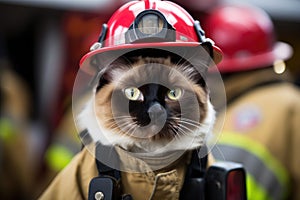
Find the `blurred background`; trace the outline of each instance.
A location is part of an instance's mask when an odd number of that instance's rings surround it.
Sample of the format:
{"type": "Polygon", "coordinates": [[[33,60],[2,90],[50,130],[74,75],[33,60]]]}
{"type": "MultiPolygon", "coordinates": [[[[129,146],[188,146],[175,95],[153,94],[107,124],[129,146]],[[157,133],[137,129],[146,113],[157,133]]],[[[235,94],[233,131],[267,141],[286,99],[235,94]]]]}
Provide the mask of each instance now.
{"type": "MultiPolygon", "coordinates": [[[[0,116],[0,199],[36,199],[53,178],[70,160],[82,148],[77,133],[72,116],[72,90],[81,57],[88,52],[91,45],[97,40],[102,24],[106,22],[115,10],[125,3],[125,0],[87,0],[83,1],[75,0],[0,0],[0,79],[1,83],[0,98],[1,111],[0,116]]],[[[294,56],[286,62],[295,80],[295,84],[300,84],[300,0],[266,0],[262,1],[256,0],[176,0],[175,2],[187,9],[195,19],[204,20],[207,11],[220,4],[233,4],[242,2],[257,5],[269,13],[274,23],[278,39],[290,43],[294,49],[294,56]]]]}

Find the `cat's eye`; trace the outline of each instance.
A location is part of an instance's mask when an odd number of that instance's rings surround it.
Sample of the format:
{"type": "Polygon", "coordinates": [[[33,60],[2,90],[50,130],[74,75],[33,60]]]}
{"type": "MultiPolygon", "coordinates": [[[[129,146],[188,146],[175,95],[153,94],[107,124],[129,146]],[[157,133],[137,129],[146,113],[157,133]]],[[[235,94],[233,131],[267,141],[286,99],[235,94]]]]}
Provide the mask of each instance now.
{"type": "Polygon", "coordinates": [[[124,93],[126,97],[130,100],[135,101],[143,101],[143,96],[141,92],[138,88],[134,87],[130,87],[125,89],[124,88],[124,93]]]}
{"type": "Polygon", "coordinates": [[[169,90],[167,94],[167,97],[172,100],[178,100],[182,95],[182,90],[179,88],[174,88],[176,89],[169,90]]]}

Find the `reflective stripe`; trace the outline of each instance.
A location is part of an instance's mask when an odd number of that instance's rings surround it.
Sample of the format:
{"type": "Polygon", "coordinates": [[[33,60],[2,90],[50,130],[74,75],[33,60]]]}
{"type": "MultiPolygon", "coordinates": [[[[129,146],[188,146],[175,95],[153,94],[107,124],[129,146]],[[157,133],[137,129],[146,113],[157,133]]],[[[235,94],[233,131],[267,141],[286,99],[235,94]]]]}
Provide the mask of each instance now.
{"type": "Polygon", "coordinates": [[[252,177],[250,173],[247,173],[246,181],[247,191],[247,199],[250,200],[271,200],[270,195],[269,197],[266,191],[260,184],[255,181],[254,177],[252,177]]]}
{"type": "MultiPolygon", "coordinates": [[[[251,175],[258,186],[263,187],[262,191],[266,191],[269,196],[273,199],[282,199],[286,196],[287,192],[288,179],[288,175],[284,167],[268,152],[266,148],[254,141],[239,134],[234,134],[224,133],[220,142],[213,150],[213,154],[216,159],[225,160],[223,159],[242,163],[245,167],[248,173],[251,175]]],[[[251,190],[248,192],[256,192],[251,190]]]]}
{"type": "MultiPolygon", "coordinates": [[[[253,193],[257,192],[252,190],[258,188],[268,194],[262,196],[268,197],[266,196],[272,196],[272,199],[282,199],[282,192],[281,185],[274,174],[268,169],[266,167],[259,159],[248,152],[242,149],[230,146],[222,145],[217,145],[218,150],[221,151],[226,160],[242,163],[249,174],[253,176],[253,180],[255,180],[255,185],[253,188],[253,181],[251,181],[252,185],[251,189],[247,186],[248,199],[253,193]]],[[[213,155],[217,160],[222,159],[219,155],[213,149],[213,155]]],[[[257,198],[252,198],[255,199],[257,198]]]]}
{"type": "Polygon", "coordinates": [[[71,151],[63,146],[55,144],[53,144],[47,149],[45,157],[48,165],[52,170],[57,172],[61,170],[70,162],[74,155],[71,151]]]}
{"type": "Polygon", "coordinates": [[[14,126],[14,125],[11,120],[10,120],[6,118],[0,118],[0,140],[3,140],[5,142],[10,142],[14,140],[17,134],[16,129],[14,126]]]}

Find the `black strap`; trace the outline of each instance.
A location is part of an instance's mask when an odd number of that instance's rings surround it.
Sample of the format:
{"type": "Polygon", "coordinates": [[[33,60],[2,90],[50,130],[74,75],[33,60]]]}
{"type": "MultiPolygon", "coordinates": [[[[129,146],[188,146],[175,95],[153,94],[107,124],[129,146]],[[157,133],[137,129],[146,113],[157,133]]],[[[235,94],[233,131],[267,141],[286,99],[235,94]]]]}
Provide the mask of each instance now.
{"type": "Polygon", "coordinates": [[[187,180],[191,178],[195,178],[204,177],[204,174],[206,170],[207,164],[207,159],[208,161],[207,154],[207,148],[208,147],[204,146],[199,149],[197,149],[192,152],[192,156],[191,161],[188,167],[185,180],[187,180]],[[203,158],[200,158],[201,157],[203,158]]]}
{"type": "Polygon", "coordinates": [[[131,199],[127,196],[121,196],[120,179],[121,178],[120,171],[112,168],[107,165],[103,163],[104,162],[109,163],[109,158],[113,158],[114,160],[114,164],[118,165],[119,161],[118,156],[114,148],[112,147],[105,146],[99,143],[96,143],[96,153],[95,151],[96,159],[96,164],[98,172],[99,175],[91,180],[89,187],[89,191],[88,200],[102,199],[111,200],[117,200],[121,199],[121,200],[125,199],[129,200],[131,199]],[[105,160],[103,161],[103,162],[99,160],[96,158],[100,158],[105,160]],[[103,155],[107,155],[105,157],[101,156],[103,155]]]}
{"type": "Polygon", "coordinates": [[[101,200],[105,199],[110,200],[117,200],[117,198],[119,195],[118,186],[117,182],[114,178],[107,176],[99,176],[92,179],[89,185],[89,189],[88,200],[101,200]]]}
{"type": "MultiPolygon", "coordinates": [[[[187,169],[187,170],[183,187],[180,193],[180,200],[195,199],[199,200],[204,199],[204,187],[203,178],[206,170],[207,164],[207,148],[208,147],[204,146],[199,149],[194,150],[192,153],[191,161],[187,169]],[[202,154],[203,158],[199,158],[202,154]]],[[[95,199],[95,194],[100,192],[109,199],[122,199],[131,200],[132,198],[130,194],[120,196],[121,192],[120,190],[120,186],[117,186],[117,181],[121,180],[120,172],[119,170],[111,168],[100,161],[96,158],[96,163],[99,176],[93,179],[90,184],[89,193],[89,199],[95,199]],[[118,197],[117,197],[112,193],[116,193],[118,197]],[[101,189],[101,191],[98,190],[101,189]]],[[[119,158],[114,148],[101,145],[98,144],[96,147],[96,157],[100,156],[99,154],[108,153],[112,156],[117,156],[113,158],[119,158]]]]}
{"type": "Polygon", "coordinates": [[[207,152],[207,148],[208,147],[204,146],[199,149],[194,150],[192,153],[191,161],[187,169],[184,183],[180,193],[180,200],[195,199],[199,200],[203,200],[205,199],[204,192],[204,176],[207,166],[208,159],[207,152]]]}
{"type": "MultiPolygon", "coordinates": [[[[114,147],[111,147],[99,144],[98,142],[96,145],[96,164],[99,176],[103,176],[104,175],[112,177],[117,180],[119,180],[121,176],[120,173],[120,171],[112,168],[108,166],[102,162],[97,159],[97,158],[101,158],[100,157],[104,159],[105,158],[101,155],[107,155],[106,158],[113,158],[114,160],[114,164],[119,166],[120,160],[118,159],[118,155],[114,147]]],[[[107,160],[107,162],[112,162],[108,160],[107,160]]]]}

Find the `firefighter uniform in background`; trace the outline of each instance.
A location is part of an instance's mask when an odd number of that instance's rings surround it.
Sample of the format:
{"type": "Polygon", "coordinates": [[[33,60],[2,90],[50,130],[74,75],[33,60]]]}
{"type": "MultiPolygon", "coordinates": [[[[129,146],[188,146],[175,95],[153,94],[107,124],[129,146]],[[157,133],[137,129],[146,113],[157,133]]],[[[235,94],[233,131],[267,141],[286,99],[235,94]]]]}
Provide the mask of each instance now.
{"type": "Polygon", "coordinates": [[[71,109],[69,109],[65,114],[63,119],[58,127],[55,131],[55,135],[45,154],[46,163],[51,172],[49,176],[53,177],[68,164],[71,160],[81,149],[82,145],[78,136],[77,135],[77,131],[75,126],[71,109]]]}
{"type": "Polygon", "coordinates": [[[212,38],[224,53],[224,59],[217,67],[222,74],[227,97],[227,112],[222,112],[222,105],[218,105],[221,111],[217,123],[223,123],[222,116],[226,114],[222,136],[213,154],[216,159],[233,161],[243,163],[248,173],[247,182],[248,200],[281,199],[300,199],[300,158],[299,154],[300,144],[300,91],[290,82],[288,73],[285,69],[284,61],[292,55],[292,49],[287,43],[276,41],[272,22],[267,14],[258,8],[246,6],[223,6],[213,10],[208,18],[204,27],[208,36],[212,38]]]}
{"type": "MultiPolygon", "coordinates": [[[[119,51],[149,48],[165,48],[169,49],[178,48],[188,51],[200,46],[207,42],[209,46],[210,53],[216,63],[220,62],[222,58],[221,51],[209,41],[206,41],[203,31],[198,23],[181,7],[171,2],[158,0],[154,1],[144,0],[146,1],[130,1],[115,12],[106,25],[102,26],[102,33],[99,38],[98,42],[93,45],[90,52],[83,57],[80,64],[82,69],[88,73],[92,73],[93,76],[97,74],[94,61],[95,57],[111,51],[115,52],[119,51]],[[140,31],[139,34],[131,35],[132,31],[140,31]],[[126,33],[130,36],[125,40],[126,33]],[[136,30],[137,26],[139,30],[136,30]]],[[[149,172],[145,173],[137,173],[121,172],[121,183],[122,193],[129,194],[136,200],[143,199],[179,199],[180,191],[184,182],[187,166],[191,159],[191,153],[187,152],[176,161],[169,166],[154,172],[150,170],[148,165],[144,162],[136,158],[131,159],[128,154],[123,156],[122,151],[118,153],[120,160],[127,158],[122,162],[130,165],[139,166],[149,172]]],[[[72,160],[58,175],[39,199],[88,199],[88,189],[91,179],[98,176],[98,174],[95,157],[85,148],[77,154],[72,160]]],[[[209,157],[208,165],[213,161],[209,157]]]]}
{"type": "Polygon", "coordinates": [[[0,166],[0,199],[32,199],[34,195],[33,185],[36,177],[35,171],[37,163],[36,161],[32,159],[33,155],[32,149],[30,147],[30,137],[29,133],[30,129],[29,125],[30,103],[30,93],[24,81],[11,69],[10,63],[6,58],[0,57],[0,78],[1,82],[0,93],[1,100],[0,101],[0,166]]]}

